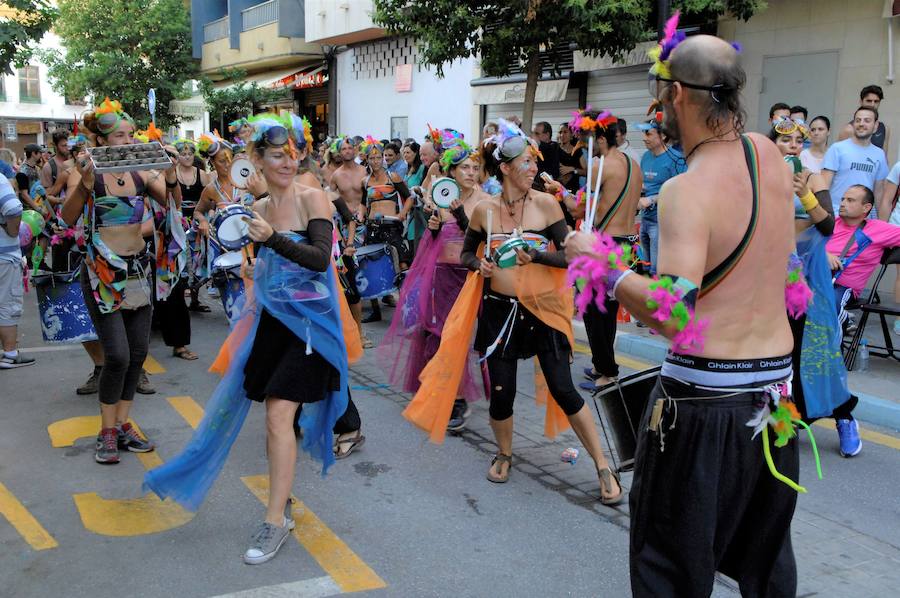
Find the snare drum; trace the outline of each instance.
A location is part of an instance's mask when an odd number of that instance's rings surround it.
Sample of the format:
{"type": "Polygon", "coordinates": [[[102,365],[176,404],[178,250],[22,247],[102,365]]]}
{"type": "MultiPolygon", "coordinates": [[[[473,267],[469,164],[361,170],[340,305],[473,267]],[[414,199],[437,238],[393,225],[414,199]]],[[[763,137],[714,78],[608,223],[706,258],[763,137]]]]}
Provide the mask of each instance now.
{"type": "Polygon", "coordinates": [[[611,431],[618,458],[614,460],[617,464],[617,472],[633,470],[637,444],[637,437],[643,412],[649,397],[659,377],[661,365],[620,378],[617,382],[604,386],[594,394],[594,399],[603,432],[608,445],[610,440],[607,434],[607,423],[611,431]],[[600,404],[603,409],[603,415],[600,415],[600,404]]]}
{"type": "Polygon", "coordinates": [[[228,252],[215,258],[213,262],[212,282],[219,292],[223,307],[230,324],[233,325],[239,317],[243,303],[242,299],[245,291],[244,282],[240,274],[240,267],[243,257],[241,252],[228,252]]]}
{"type": "Polygon", "coordinates": [[[248,235],[250,226],[243,219],[252,217],[252,212],[240,204],[232,204],[218,210],[212,222],[218,243],[226,250],[231,251],[239,250],[252,242],[248,235]]]}
{"type": "Polygon", "coordinates": [[[362,299],[371,299],[385,296],[396,291],[395,280],[397,274],[394,261],[393,250],[389,245],[382,243],[358,247],[355,256],[358,266],[356,274],[356,282],[359,293],[362,299]]]}
{"type": "Polygon", "coordinates": [[[508,239],[498,246],[492,253],[493,262],[500,268],[508,268],[516,265],[517,257],[517,249],[527,250],[529,246],[527,242],[519,237],[513,237],[508,239]]]}
{"type": "Polygon", "coordinates": [[[460,189],[458,184],[454,179],[447,177],[441,177],[434,181],[431,188],[431,197],[434,204],[441,208],[448,209],[453,202],[460,197],[460,189]]]}

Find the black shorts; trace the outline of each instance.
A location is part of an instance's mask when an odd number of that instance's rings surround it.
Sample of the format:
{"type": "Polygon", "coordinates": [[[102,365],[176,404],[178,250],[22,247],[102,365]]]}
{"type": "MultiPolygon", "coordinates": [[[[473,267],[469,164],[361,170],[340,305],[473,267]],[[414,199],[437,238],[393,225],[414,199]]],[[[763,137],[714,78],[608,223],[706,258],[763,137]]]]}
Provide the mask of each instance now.
{"type": "Polygon", "coordinates": [[[547,351],[568,354],[571,350],[568,339],[564,333],[547,325],[520,303],[516,306],[517,298],[487,291],[483,296],[474,343],[475,350],[483,354],[500,337],[500,343],[494,352],[505,358],[526,359],[547,351]],[[517,313],[505,328],[504,327],[514,308],[517,313]]]}

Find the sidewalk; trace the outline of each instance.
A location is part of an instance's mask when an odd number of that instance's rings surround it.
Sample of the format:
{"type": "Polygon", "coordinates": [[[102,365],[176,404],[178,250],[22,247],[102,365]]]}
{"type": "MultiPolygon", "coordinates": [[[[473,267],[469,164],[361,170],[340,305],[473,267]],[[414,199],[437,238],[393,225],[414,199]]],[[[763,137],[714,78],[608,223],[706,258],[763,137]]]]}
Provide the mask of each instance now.
{"type": "MultiPolygon", "coordinates": [[[[871,356],[869,369],[865,372],[853,371],[849,373],[849,384],[851,391],[859,397],[859,403],[854,412],[854,416],[863,421],[900,431],[900,364],[896,360],[871,356]]],[[[632,319],[632,323],[619,323],[616,344],[616,351],[636,359],[655,365],[661,363],[665,356],[668,344],[665,340],[658,336],[651,335],[648,328],[638,328],[632,319]]],[[[881,330],[876,318],[867,325],[865,338],[869,339],[871,344],[882,344],[881,330]]],[[[587,339],[583,324],[577,319],[574,323],[576,340],[587,345],[587,339]]],[[[895,335],[892,339],[895,346],[900,345],[900,336],[895,335]]]]}

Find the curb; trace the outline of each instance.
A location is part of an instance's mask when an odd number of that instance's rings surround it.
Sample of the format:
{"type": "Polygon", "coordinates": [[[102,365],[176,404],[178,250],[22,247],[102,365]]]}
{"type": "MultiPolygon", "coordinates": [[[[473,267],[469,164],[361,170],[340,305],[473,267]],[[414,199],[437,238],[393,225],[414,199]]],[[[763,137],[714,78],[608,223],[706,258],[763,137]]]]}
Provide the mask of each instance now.
{"type": "MultiPolygon", "coordinates": [[[[854,416],[863,421],[877,425],[894,429],[900,431],[900,403],[862,393],[853,392],[860,400],[854,411],[854,416]]],[[[664,360],[668,345],[660,341],[629,333],[617,333],[615,345],[616,350],[642,360],[652,363],[660,363],[664,360]]],[[[587,338],[583,323],[575,320],[574,325],[576,339],[586,344],[587,338]]]]}

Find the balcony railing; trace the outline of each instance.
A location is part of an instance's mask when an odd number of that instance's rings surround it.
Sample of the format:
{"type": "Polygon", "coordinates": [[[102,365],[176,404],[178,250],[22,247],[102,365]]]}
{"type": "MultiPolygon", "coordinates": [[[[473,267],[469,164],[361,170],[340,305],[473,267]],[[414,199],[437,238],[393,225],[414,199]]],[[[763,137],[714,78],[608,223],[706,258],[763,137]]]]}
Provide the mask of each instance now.
{"type": "Polygon", "coordinates": [[[242,31],[246,31],[269,24],[277,22],[279,13],[278,0],[270,0],[270,1],[259,4],[248,9],[242,10],[242,31]]]}
{"type": "Polygon", "coordinates": [[[226,16],[211,22],[204,25],[204,43],[208,43],[219,39],[228,38],[230,34],[229,19],[227,15],[226,16]]]}

